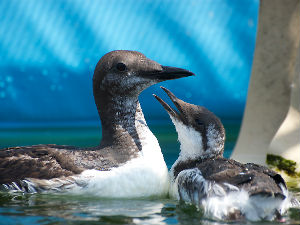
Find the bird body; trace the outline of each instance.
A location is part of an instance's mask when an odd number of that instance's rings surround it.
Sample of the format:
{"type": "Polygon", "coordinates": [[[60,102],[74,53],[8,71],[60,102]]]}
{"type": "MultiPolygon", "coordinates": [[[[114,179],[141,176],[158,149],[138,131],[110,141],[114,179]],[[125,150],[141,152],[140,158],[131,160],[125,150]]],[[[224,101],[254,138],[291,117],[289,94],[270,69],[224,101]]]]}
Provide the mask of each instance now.
{"type": "Polygon", "coordinates": [[[18,191],[33,193],[38,192],[65,192],[77,194],[88,194],[103,197],[123,198],[138,197],[161,196],[167,194],[169,185],[168,176],[168,172],[160,147],[156,138],[149,129],[144,129],[140,137],[142,138],[142,150],[138,152],[130,159],[123,164],[121,155],[115,156],[111,150],[107,148],[97,149],[98,148],[80,149],[69,146],[47,145],[40,145],[25,147],[21,147],[4,149],[0,151],[0,156],[3,160],[0,161],[0,168],[5,168],[5,171],[0,170],[0,179],[3,183],[3,190],[18,191]]]}
{"type": "Polygon", "coordinates": [[[247,219],[255,221],[260,220],[267,220],[280,219],[282,214],[288,209],[295,200],[292,201],[288,191],[284,180],[280,175],[266,167],[251,163],[243,164],[231,159],[227,159],[223,157],[225,138],[225,130],[220,120],[211,112],[203,107],[187,103],[179,99],[170,91],[162,87],[178,110],[172,108],[159,97],[155,96],[169,114],[178,134],[178,139],[180,143],[180,153],[178,158],[170,170],[170,196],[179,200],[196,205],[204,211],[205,216],[216,219],[224,220],[234,220],[247,219]]]}
{"type": "Polygon", "coordinates": [[[139,94],[148,87],[159,82],[193,75],[193,73],[179,68],[162,66],[156,62],[135,51],[112,51],[103,56],[96,65],[93,78],[93,89],[95,101],[102,124],[102,138],[99,146],[91,148],[78,148],[70,146],[48,145],[41,145],[9,148],[0,150],[0,184],[3,190],[29,192],[52,192],[87,193],[102,197],[138,197],[159,196],[167,194],[169,185],[167,168],[157,140],[148,127],[138,100],[139,94]]]}

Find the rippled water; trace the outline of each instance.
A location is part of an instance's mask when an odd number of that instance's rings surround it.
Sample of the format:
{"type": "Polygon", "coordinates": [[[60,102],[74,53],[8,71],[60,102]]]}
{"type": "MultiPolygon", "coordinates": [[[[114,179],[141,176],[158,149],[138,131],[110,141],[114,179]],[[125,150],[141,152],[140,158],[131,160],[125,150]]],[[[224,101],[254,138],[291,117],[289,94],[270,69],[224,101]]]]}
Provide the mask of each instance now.
{"type": "MultiPolygon", "coordinates": [[[[86,196],[78,196],[55,194],[16,194],[0,193],[0,224],[47,224],[51,225],[60,224],[219,224],[232,224],[232,222],[214,221],[203,217],[202,213],[193,206],[180,203],[170,199],[103,199],[86,196]]],[[[61,128],[44,130],[40,128],[39,129],[7,130],[0,130],[0,148],[13,145],[13,143],[37,144],[37,140],[42,141],[39,143],[48,143],[69,144],[86,146],[95,145],[99,140],[99,132],[98,128],[93,128],[77,129],[63,129],[61,128]]],[[[178,155],[178,151],[179,147],[176,141],[177,138],[174,129],[169,124],[153,123],[151,128],[158,138],[162,148],[167,164],[170,167],[178,155]]],[[[236,140],[239,127],[239,123],[231,122],[224,123],[227,131],[227,139],[225,156],[229,156],[236,140]]],[[[277,224],[300,224],[300,209],[290,209],[285,217],[285,222],[277,224]]],[[[291,190],[297,197],[300,201],[300,190],[291,190]]],[[[247,224],[274,224],[274,222],[263,222],[255,223],[247,222],[247,224]]]]}
{"type": "MultiPolygon", "coordinates": [[[[44,194],[24,195],[0,194],[0,224],[84,224],[175,224],[228,224],[224,222],[213,221],[203,217],[202,213],[193,206],[179,203],[176,201],[168,199],[124,199],[120,200],[112,199],[99,199],[85,196],[55,195],[44,194]]],[[[300,220],[300,209],[290,209],[288,213],[285,217],[286,222],[277,224],[299,224],[300,220]]],[[[274,224],[274,222],[260,222],[265,223],[274,224]]],[[[256,222],[255,224],[261,224],[256,222]]]]}

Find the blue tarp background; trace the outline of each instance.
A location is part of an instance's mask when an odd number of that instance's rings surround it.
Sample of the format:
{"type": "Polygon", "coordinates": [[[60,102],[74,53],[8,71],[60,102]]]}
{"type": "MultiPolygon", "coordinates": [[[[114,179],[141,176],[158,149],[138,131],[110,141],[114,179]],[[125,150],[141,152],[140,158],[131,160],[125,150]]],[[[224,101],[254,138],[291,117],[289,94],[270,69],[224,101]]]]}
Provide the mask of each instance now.
{"type": "MultiPolygon", "coordinates": [[[[109,51],[119,49],[138,50],[150,58],[164,65],[186,68],[194,72],[198,76],[160,83],[172,91],[179,97],[191,103],[204,105],[222,118],[241,118],[244,110],[251,67],[254,50],[259,1],[255,0],[171,0],[167,1],[155,0],[140,1],[130,0],[72,0],[51,1],[29,0],[0,0],[0,127],[49,124],[72,123],[81,124],[98,123],[98,116],[92,93],[92,77],[94,68],[100,57],[109,51]]],[[[142,93],[141,100],[143,109],[148,120],[168,116],[153,97],[152,92],[165,97],[158,84],[142,93]]]]}

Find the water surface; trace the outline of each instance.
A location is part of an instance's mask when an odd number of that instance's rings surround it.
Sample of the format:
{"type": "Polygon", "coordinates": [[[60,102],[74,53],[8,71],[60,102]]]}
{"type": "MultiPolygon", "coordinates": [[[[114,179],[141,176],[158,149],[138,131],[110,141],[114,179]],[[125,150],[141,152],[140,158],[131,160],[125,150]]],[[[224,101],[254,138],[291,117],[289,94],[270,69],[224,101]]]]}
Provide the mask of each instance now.
{"type": "MultiPolygon", "coordinates": [[[[0,193],[0,224],[45,224],[49,225],[68,224],[214,224],[218,225],[231,224],[233,222],[215,221],[203,217],[203,213],[193,206],[182,204],[176,201],[167,198],[139,199],[104,199],[87,196],[82,196],[55,194],[16,194],[0,193]]],[[[44,143],[50,143],[74,145],[79,146],[92,146],[99,143],[101,133],[98,127],[46,128],[13,128],[0,130],[0,148],[19,145],[26,145],[44,143]]],[[[152,130],[158,138],[167,164],[169,168],[178,157],[179,147],[175,130],[169,123],[162,123],[158,121],[154,121],[149,124],[152,130]]],[[[229,157],[236,141],[240,125],[240,121],[225,121],[226,134],[225,156],[229,157]]],[[[300,209],[290,209],[285,217],[285,222],[280,224],[300,224],[300,209]]],[[[300,201],[300,190],[293,189],[292,191],[300,201]]],[[[247,222],[247,224],[274,224],[274,222],[261,222],[255,223],[247,222]]]]}

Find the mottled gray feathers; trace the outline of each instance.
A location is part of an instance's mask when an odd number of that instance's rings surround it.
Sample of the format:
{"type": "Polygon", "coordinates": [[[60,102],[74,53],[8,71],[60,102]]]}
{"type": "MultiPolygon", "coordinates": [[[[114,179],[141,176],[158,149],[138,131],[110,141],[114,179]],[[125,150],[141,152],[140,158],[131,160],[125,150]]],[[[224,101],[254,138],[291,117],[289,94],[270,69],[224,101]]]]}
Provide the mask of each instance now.
{"type": "Polygon", "coordinates": [[[9,148],[0,150],[0,184],[6,184],[28,178],[47,179],[70,176],[78,174],[87,169],[109,170],[113,167],[117,167],[128,160],[131,156],[116,155],[115,152],[105,148],[101,149],[94,148],[88,149],[80,149],[70,146],[48,145],[38,145],[34,146],[9,148]]]}
{"type": "Polygon", "coordinates": [[[228,184],[237,187],[238,189],[247,191],[250,196],[258,195],[265,196],[275,196],[283,199],[286,197],[283,192],[280,186],[286,187],[286,184],[280,175],[271,170],[266,167],[250,163],[248,164],[242,164],[233,160],[229,160],[224,158],[215,158],[217,159],[212,159],[201,162],[197,161],[188,163],[194,164],[189,168],[194,168],[194,170],[188,169],[183,169],[187,167],[182,167],[182,171],[176,170],[178,175],[178,188],[184,188],[186,193],[190,194],[193,199],[194,195],[193,189],[199,192],[198,197],[206,197],[207,193],[202,193],[207,189],[204,188],[204,183],[207,182],[206,185],[210,183],[217,184],[223,187],[224,190],[233,191],[225,185],[228,184]],[[198,181],[200,176],[203,177],[203,183],[198,181]],[[183,171],[190,171],[188,173],[183,173],[183,171]]]}

